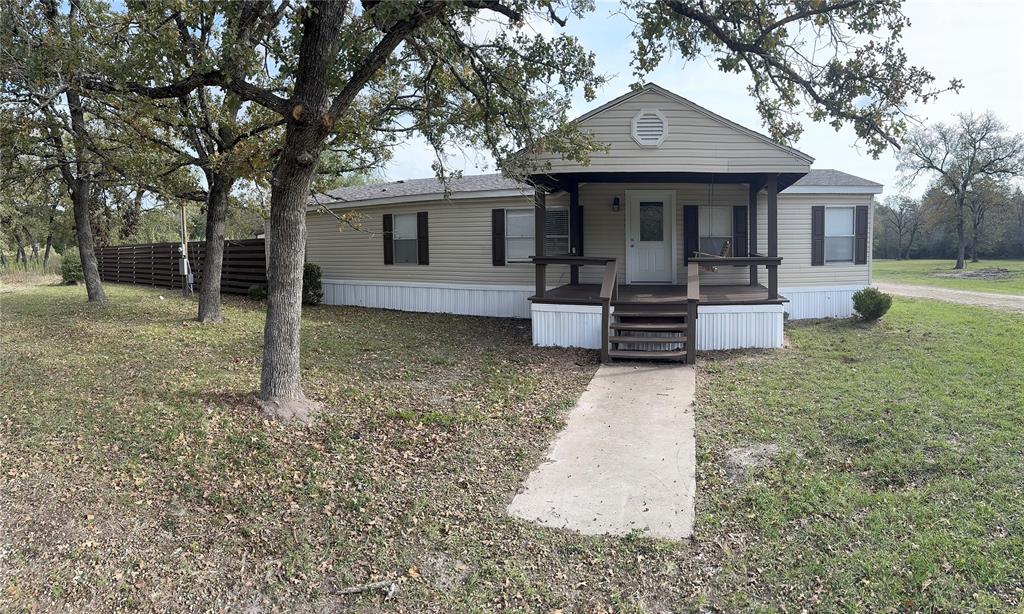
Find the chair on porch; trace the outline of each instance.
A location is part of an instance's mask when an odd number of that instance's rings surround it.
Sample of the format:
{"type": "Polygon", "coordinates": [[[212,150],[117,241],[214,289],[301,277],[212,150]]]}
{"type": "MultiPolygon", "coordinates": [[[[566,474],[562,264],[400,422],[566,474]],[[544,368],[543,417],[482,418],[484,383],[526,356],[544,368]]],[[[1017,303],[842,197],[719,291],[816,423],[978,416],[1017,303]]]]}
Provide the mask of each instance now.
{"type": "MultiPolygon", "coordinates": [[[[727,239],[723,243],[720,253],[716,255],[697,251],[696,254],[699,257],[727,257],[731,255],[731,240],[727,239]]],[[[713,272],[717,271],[717,267],[703,263],[699,265],[702,272],[713,272]]]]}

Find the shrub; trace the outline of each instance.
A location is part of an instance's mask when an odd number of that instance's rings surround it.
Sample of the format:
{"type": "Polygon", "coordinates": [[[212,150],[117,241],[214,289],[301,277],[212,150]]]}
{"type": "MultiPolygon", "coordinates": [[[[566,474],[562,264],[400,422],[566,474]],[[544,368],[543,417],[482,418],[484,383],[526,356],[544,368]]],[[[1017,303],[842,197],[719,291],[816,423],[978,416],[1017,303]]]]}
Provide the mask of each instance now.
{"type": "Polygon", "coordinates": [[[303,271],[303,279],[302,300],[303,304],[310,305],[317,305],[321,303],[323,299],[323,292],[321,282],[321,271],[319,265],[312,263],[305,263],[303,271]]]}
{"type": "Polygon", "coordinates": [[[62,280],[64,284],[75,284],[84,281],[84,272],[77,248],[69,247],[62,256],[60,269],[62,280]]]}
{"type": "Polygon", "coordinates": [[[249,298],[254,300],[261,301],[265,300],[267,297],[267,290],[265,286],[261,285],[251,285],[247,292],[249,298]]]}
{"type": "Polygon", "coordinates": [[[873,321],[882,317],[889,309],[892,303],[892,299],[891,295],[884,293],[873,287],[867,287],[853,294],[853,303],[855,312],[863,319],[867,321],[873,321]]]}

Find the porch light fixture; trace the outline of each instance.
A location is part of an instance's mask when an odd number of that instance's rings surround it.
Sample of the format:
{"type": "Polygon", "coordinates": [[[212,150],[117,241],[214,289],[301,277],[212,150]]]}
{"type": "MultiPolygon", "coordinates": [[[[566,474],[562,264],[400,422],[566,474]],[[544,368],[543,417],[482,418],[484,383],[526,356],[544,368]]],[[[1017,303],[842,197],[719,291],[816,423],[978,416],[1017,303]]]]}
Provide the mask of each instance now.
{"type": "Polygon", "coordinates": [[[616,196],[613,200],[612,207],[613,212],[618,212],[620,209],[620,201],[619,197],[616,196]]]}

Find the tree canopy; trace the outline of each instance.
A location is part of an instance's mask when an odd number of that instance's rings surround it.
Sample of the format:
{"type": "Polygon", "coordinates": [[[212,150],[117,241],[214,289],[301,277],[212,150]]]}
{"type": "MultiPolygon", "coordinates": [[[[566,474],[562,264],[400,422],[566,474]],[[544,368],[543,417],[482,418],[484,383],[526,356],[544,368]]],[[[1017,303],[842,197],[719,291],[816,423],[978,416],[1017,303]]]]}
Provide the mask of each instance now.
{"type": "Polygon", "coordinates": [[[930,102],[941,93],[963,87],[959,79],[940,86],[928,70],[911,64],[901,46],[902,35],[911,22],[902,11],[902,0],[708,0],[699,2],[624,0],[636,17],[634,71],[640,77],[652,71],[672,52],[686,60],[709,58],[721,72],[750,74],[749,92],[757,100],[757,109],[774,139],[789,143],[799,137],[803,129],[797,115],[806,109],[813,122],[827,122],[837,130],[849,124],[875,157],[887,149],[899,147],[913,105],[930,102]]]}

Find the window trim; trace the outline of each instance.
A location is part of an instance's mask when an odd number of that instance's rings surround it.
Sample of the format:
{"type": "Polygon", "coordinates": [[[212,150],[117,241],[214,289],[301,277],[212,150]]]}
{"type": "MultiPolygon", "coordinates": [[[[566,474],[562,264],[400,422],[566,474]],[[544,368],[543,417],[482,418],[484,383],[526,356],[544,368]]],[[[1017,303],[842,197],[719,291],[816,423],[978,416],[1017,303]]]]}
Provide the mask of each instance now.
{"type": "Polygon", "coordinates": [[[419,264],[419,249],[418,226],[418,212],[410,212],[406,213],[392,213],[392,229],[391,234],[392,246],[392,265],[414,266],[419,264]],[[414,261],[399,261],[397,245],[398,241],[409,241],[413,241],[415,247],[414,251],[415,257],[414,261]],[[398,226],[398,217],[407,216],[413,218],[413,230],[412,237],[399,238],[397,230],[398,226]]]}
{"type": "MultiPolygon", "coordinates": [[[[509,212],[526,212],[535,213],[534,207],[513,207],[504,209],[504,218],[505,230],[504,234],[505,258],[506,264],[528,264],[532,262],[528,256],[526,259],[515,259],[511,257],[508,243],[509,239],[520,239],[529,238],[534,241],[534,248],[530,251],[535,251],[536,232],[536,228],[535,224],[530,225],[531,231],[529,235],[510,235],[508,219],[509,212]]],[[[565,238],[567,241],[567,250],[566,256],[571,250],[571,236],[572,230],[570,221],[567,229],[569,234],[561,235],[546,235],[546,238],[565,238]]],[[[545,208],[545,215],[550,211],[565,211],[569,215],[567,206],[549,206],[545,208]]]]}
{"type": "Polygon", "coordinates": [[[822,261],[824,265],[851,266],[856,263],[856,206],[852,205],[825,205],[824,209],[823,230],[822,261]],[[850,211],[851,215],[851,234],[847,235],[832,235],[828,234],[828,222],[827,224],[829,210],[836,210],[838,209],[846,209],[850,211]],[[829,238],[834,239],[849,239],[851,247],[850,258],[841,260],[829,259],[827,246],[829,238]]]}

